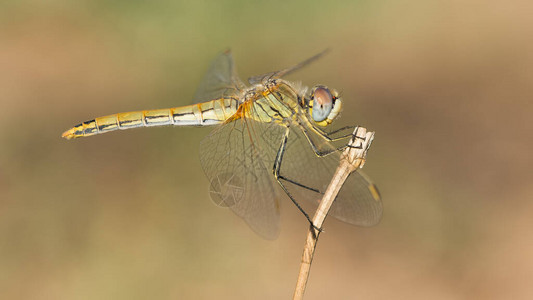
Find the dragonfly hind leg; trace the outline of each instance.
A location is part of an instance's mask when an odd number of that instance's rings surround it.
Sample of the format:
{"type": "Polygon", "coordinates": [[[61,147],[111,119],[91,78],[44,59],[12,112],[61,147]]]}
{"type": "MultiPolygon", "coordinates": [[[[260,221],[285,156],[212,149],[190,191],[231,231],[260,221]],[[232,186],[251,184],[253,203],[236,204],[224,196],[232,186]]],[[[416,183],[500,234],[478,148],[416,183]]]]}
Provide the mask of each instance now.
{"type": "Polygon", "coordinates": [[[294,198],[289,191],[282,181],[282,180],[317,193],[322,194],[319,190],[306,186],[295,181],[287,178],[281,175],[280,173],[283,156],[286,148],[289,132],[288,126],[284,135],[282,142],[278,150],[275,160],[273,168],[273,174],[276,180],[283,190],[288,196],[295,205],[306,218],[312,227],[319,232],[323,232],[321,228],[316,227],[310,217],[294,198]]]}

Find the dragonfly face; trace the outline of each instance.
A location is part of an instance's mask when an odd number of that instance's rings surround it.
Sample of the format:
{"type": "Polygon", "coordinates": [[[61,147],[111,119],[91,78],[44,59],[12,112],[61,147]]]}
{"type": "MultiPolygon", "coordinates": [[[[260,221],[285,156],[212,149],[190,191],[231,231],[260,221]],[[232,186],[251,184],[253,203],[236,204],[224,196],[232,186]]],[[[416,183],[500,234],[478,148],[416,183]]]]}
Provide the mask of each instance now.
{"type": "Polygon", "coordinates": [[[306,102],[306,104],[309,108],[309,113],[312,117],[316,124],[320,126],[326,126],[332,123],[334,119],[338,116],[342,108],[342,102],[338,95],[337,91],[330,89],[324,86],[317,86],[312,89],[309,101],[306,102]]]}
{"type": "MultiPolygon", "coordinates": [[[[210,184],[210,197],[219,206],[228,207],[245,221],[255,232],[268,239],[276,238],[279,232],[280,203],[276,184],[280,187],[309,220],[309,216],[298,203],[302,198],[317,206],[339,163],[340,153],[352,136],[354,125],[329,132],[322,130],[337,118],[342,107],[342,102],[336,91],[320,85],[310,90],[282,79],[286,75],[317,59],[320,54],[290,68],[253,77],[248,80],[253,86],[247,87],[236,74],[231,53],[225,51],[216,58],[199,86],[194,98],[195,104],[181,107],[114,114],[84,122],[64,132],[63,137],[69,139],[88,136],[115,130],[139,127],[171,125],[182,126],[206,126],[219,125],[200,144],[200,161],[210,184]]],[[[381,199],[375,185],[359,170],[349,176],[332,206],[329,214],[341,220],[355,225],[370,226],[380,221],[382,210],[381,199]]]]}

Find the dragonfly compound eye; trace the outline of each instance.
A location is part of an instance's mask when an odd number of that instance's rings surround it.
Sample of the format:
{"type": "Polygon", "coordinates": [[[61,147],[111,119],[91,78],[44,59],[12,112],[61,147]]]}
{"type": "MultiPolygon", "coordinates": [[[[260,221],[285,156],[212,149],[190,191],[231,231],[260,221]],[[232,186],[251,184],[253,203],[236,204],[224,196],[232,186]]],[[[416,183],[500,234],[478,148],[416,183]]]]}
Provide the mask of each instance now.
{"type": "Polygon", "coordinates": [[[319,86],[314,89],[312,96],[313,103],[312,106],[312,117],[315,122],[320,122],[325,120],[329,115],[333,107],[333,97],[330,92],[328,88],[319,86]]]}

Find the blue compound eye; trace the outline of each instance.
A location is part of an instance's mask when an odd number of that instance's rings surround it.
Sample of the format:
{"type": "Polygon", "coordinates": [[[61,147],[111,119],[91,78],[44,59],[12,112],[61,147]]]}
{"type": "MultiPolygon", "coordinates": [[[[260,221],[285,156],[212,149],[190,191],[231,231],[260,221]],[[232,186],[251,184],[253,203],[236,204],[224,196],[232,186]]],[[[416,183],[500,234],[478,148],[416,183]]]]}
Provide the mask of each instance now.
{"type": "Polygon", "coordinates": [[[333,98],[328,88],[322,87],[318,87],[314,90],[312,98],[313,102],[312,111],[312,117],[315,122],[320,122],[326,119],[330,113],[332,109],[334,104],[333,98]]]}

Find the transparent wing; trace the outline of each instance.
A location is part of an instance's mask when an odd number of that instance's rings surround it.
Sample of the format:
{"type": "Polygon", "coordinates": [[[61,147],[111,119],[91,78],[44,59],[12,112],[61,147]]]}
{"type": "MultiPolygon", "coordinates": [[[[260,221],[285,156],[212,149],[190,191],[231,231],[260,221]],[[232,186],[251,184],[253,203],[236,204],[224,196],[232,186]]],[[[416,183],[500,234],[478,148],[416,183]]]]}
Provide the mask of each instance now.
{"type": "Polygon", "coordinates": [[[279,233],[280,203],[275,191],[272,173],[273,161],[273,153],[266,145],[270,138],[280,141],[283,133],[282,128],[275,126],[267,130],[267,125],[247,119],[238,119],[223,125],[214,131],[201,142],[200,153],[201,164],[210,183],[210,197],[219,206],[228,207],[247,222],[251,229],[266,239],[275,239],[279,233]]]}
{"type": "Polygon", "coordinates": [[[239,78],[236,72],[233,59],[231,52],[228,49],[227,51],[220,53],[211,63],[207,71],[199,85],[193,98],[194,103],[198,103],[220,98],[227,96],[233,96],[238,95],[240,90],[244,88],[244,84],[239,78]]]}
{"type": "MultiPolygon", "coordinates": [[[[325,141],[320,146],[321,150],[327,150],[328,142],[311,131],[299,126],[292,126],[287,143],[280,170],[280,174],[289,180],[283,182],[297,201],[301,199],[308,199],[314,206],[318,205],[339,163],[340,157],[340,152],[336,151],[324,157],[320,157],[315,154],[303,131],[304,129],[315,143],[320,140],[325,141]]],[[[330,210],[329,215],[348,223],[360,226],[371,226],[376,224],[380,221],[382,213],[382,205],[380,196],[376,187],[367,176],[360,171],[356,171],[350,175],[341,189],[330,210]]],[[[333,145],[329,145],[330,149],[333,150],[333,145]]]]}
{"type": "Polygon", "coordinates": [[[303,67],[315,61],[321,57],[329,51],[329,49],[327,49],[297,64],[288,68],[281,70],[267,73],[255,76],[248,78],[248,82],[251,84],[256,84],[265,82],[265,80],[282,77],[302,68],[303,67]]]}
{"type": "Polygon", "coordinates": [[[330,210],[331,215],[340,220],[354,225],[365,226],[372,226],[376,224],[381,220],[383,208],[382,207],[381,197],[375,184],[361,171],[356,171],[349,176],[332,206],[330,210]]]}
{"type": "MultiPolygon", "coordinates": [[[[273,122],[268,123],[256,122],[251,119],[259,119],[264,113],[260,106],[245,102],[239,107],[252,110],[258,106],[258,112],[250,111],[251,118],[238,118],[223,125],[214,131],[201,142],[200,154],[201,164],[210,182],[210,197],[217,205],[228,207],[247,222],[254,231],[265,238],[272,239],[276,238],[279,232],[279,212],[280,206],[276,191],[273,171],[274,161],[280,147],[286,128],[273,122]]],[[[340,153],[334,150],[336,146],[305,125],[310,124],[303,119],[291,125],[286,146],[282,156],[280,172],[282,182],[296,201],[307,201],[317,206],[339,163],[340,153]],[[320,157],[314,153],[310,140],[318,150],[332,154],[320,157]]],[[[349,223],[362,226],[370,226],[379,222],[382,214],[381,199],[375,185],[362,172],[358,171],[351,174],[341,189],[330,211],[330,215],[349,223]]]]}

